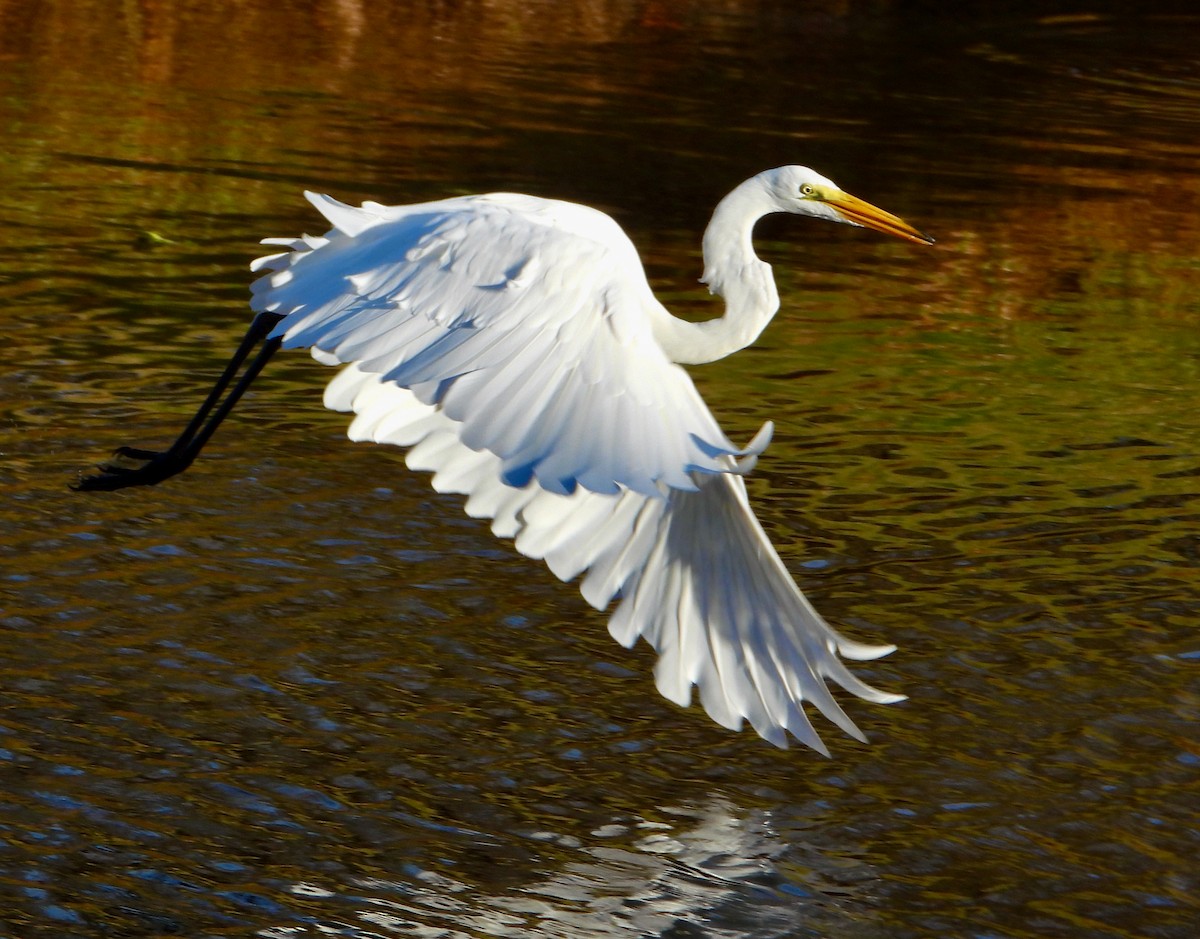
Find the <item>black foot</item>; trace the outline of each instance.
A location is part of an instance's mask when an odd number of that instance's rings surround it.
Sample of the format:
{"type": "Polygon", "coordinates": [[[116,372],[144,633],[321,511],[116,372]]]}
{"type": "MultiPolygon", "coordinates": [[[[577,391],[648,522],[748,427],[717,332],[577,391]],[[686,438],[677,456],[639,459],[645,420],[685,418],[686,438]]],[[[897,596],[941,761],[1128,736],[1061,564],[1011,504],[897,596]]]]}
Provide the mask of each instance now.
{"type": "Polygon", "coordinates": [[[125,466],[117,464],[106,464],[99,467],[101,472],[81,478],[72,488],[77,491],[112,491],[133,486],[154,485],[183,471],[191,464],[189,457],[169,451],[158,452],[126,447],[115,450],[115,455],[130,459],[146,461],[140,466],[125,466]]]}

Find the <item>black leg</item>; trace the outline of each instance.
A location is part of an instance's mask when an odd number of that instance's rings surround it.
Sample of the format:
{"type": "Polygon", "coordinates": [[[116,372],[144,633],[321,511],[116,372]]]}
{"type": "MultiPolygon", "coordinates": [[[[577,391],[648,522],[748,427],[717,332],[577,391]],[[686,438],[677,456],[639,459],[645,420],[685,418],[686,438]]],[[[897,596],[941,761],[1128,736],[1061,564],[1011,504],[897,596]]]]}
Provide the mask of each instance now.
{"type": "Polygon", "coordinates": [[[128,447],[120,447],[115,454],[128,459],[144,461],[142,466],[102,465],[100,473],[82,478],[73,488],[77,490],[113,490],[140,485],[153,485],[186,470],[221,423],[280,346],[281,339],[264,340],[281,317],[274,314],[260,313],[252,323],[234,355],[202,405],[185,429],[167,451],[160,452],[128,447]],[[222,396],[253,349],[260,341],[263,345],[240,378],[222,401],[222,396]]]}

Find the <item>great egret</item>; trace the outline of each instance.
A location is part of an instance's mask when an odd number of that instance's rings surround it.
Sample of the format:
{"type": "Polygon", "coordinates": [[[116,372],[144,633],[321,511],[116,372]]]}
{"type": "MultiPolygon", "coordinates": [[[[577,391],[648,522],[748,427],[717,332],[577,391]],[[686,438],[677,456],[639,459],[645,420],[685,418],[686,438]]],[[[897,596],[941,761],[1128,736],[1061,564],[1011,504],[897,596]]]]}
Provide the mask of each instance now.
{"type": "Polygon", "coordinates": [[[334,227],[324,236],[264,240],[287,250],[256,260],[251,306],[257,314],[238,351],[191,423],[168,451],[117,450],[142,465],[110,465],[77,484],[81,490],[107,490],[158,482],[185,469],[277,348],[309,346],[319,363],[346,365],[325,390],[326,406],[356,413],[348,436],[406,447],[408,467],[432,472],[435,490],[465,494],[468,515],[492,519],[492,530],[565,581],[584,573],[581,594],[600,611],[619,598],[608,629],[627,648],[641,635],[657,650],[656,683],[664,697],[687,706],[694,684],[709,715],[723,726],[738,730],[745,719],[769,742],[785,748],[789,735],[828,755],[802,708],[806,699],[848,734],[866,739],[829,693],[826,678],[865,699],[888,704],[904,697],[876,690],[855,677],[837,656],[864,661],[894,650],[847,640],[820,617],[798,589],[753,514],[742,478],[770,440],[769,422],[744,449],[729,442],[680,365],[717,360],[754,342],[780,305],[770,266],[755,255],[750,238],[756,221],[769,213],[791,213],[872,228],[919,244],[933,241],[908,223],[848,194],[808,167],[786,166],[760,173],[737,187],[718,204],[703,238],[704,282],[727,302],[725,315],[697,324],[675,318],[653,297],[634,245],[610,216],[581,205],[510,193],[458,197],[416,205],[352,207],[313,192],[305,195],[334,227]],[[221,397],[260,340],[264,345],[222,402],[221,397]]]}

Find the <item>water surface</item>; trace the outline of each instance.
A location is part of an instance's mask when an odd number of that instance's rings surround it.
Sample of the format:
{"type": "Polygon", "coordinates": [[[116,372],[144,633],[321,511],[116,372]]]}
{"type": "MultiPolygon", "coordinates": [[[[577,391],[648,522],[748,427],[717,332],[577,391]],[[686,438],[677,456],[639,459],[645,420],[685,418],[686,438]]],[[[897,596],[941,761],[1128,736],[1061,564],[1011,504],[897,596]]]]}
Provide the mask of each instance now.
{"type": "Polygon", "coordinates": [[[0,901],[6,935],[519,936],[1193,936],[1197,911],[1198,601],[1200,182],[1200,19],[1109,3],[1045,17],[1039,5],[967,6],[952,21],[910,4],[581,3],[417,5],[403,13],[343,3],[228,10],[78,3],[0,4],[0,126],[4,133],[0,284],[6,343],[0,381],[0,901]],[[682,316],[709,316],[713,305],[699,285],[699,234],[716,199],[746,175],[783,162],[803,162],[938,236],[929,250],[832,225],[773,218],[759,226],[760,252],[775,265],[784,310],[756,347],[693,374],[715,413],[738,441],[774,419],[777,437],[750,481],[758,512],[802,586],[826,616],[856,637],[901,646],[860,674],[911,699],[892,708],[846,703],[872,741],[864,747],[822,726],[834,760],[727,732],[654,693],[649,651],[615,646],[600,614],[403,468],[400,453],[346,442],[343,418],[320,408],[324,371],[301,354],[281,357],[190,473],[155,489],[83,496],[65,486],[117,444],[169,441],[240,336],[257,239],[322,229],[300,190],[399,203],[494,188],[583,200],[612,212],[638,242],[656,290],[682,316]]]}

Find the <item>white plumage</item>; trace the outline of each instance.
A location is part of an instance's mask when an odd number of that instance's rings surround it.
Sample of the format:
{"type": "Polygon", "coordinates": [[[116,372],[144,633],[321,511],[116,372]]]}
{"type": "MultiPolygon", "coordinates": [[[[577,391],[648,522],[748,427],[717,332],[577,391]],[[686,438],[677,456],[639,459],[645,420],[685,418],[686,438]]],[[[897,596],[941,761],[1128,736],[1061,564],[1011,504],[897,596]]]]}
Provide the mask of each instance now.
{"type": "Polygon", "coordinates": [[[460,198],[415,206],[350,208],[325,196],[307,195],[337,228],[321,240],[285,241],[294,251],[261,259],[255,265],[273,271],[252,285],[254,309],[286,316],[275,330],[287,347],[312,346],[341,363],[356,362],[360,369],[406,388],[456,422],[458,438],[470,449],[490,451],[503,459],[503,482],[520,487],[533,478],[548,491],[571,492],[578,483],[593,491],[615,493],[621,486],[652,495],[660,486],[695,489],[690,471],[718,472],[722,456],[747,454],[727,440],[683,369],[671,363],[653,338],[651,311],[667,315],[653,298],[632,245],[610,217],[586,207],[510,194],[460,198]]]}
{"type": "Polygon", "coordinates": [[[273,330],[286,347],[308,346],[323,364],[346,364],[325,392],[327,407],[355,413],[350,437],[406,447],[409,468],[432,472],[436,490],[465,494],[468,514],[492,520],[492,530],[565,580],[581,577],[582,596],[598,610],[619,599],[608,626],[614,638],[628,647],[644,637],[660,653],[655,678],[663,696],[686,706],[696,685],[706,711],[721,725],[738,729],[744,719],[773,744],[786,747],[788,734],[827,753],[802,708],[806,699],[849,734],[864,739],[826,687],[826,678],[876,703],[901,700],[858,681],[838,657],[870,659],[894,649],[851,642],[827,624],[800,593],[751,510],[742,477],[770,441],[770,423],[743,449],[726,438],[679,363],[704,362],[752,343],[779,307],[772,277],[749,243],[754,221],[771,211],[788,211],[873,227],[915,241],[929,241],[904,222],[849,196],[810,169],[784,166],[747,180],[720,204],[705,235],[705,280],[727,300],[727,315],[698,325],[675,319],[653,298],[634,246],[610,217],[584,206],[514,194],[463,197],[416,205],[351,207],[311,192],[308,197],[334,227],[326,236],[267,240],[289,250],[256,261],[252,307],[282,317],[273,330]]]}

